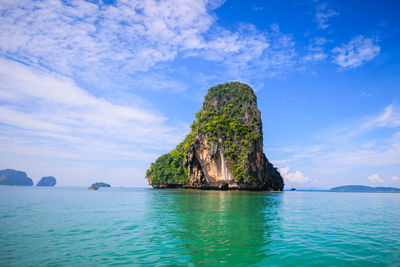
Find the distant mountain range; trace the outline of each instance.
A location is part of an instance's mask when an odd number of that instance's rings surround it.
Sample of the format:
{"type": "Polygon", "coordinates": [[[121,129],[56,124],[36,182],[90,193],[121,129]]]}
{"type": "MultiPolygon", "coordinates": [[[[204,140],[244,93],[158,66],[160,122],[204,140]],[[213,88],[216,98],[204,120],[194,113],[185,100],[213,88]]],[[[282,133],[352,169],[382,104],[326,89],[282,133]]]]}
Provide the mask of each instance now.
{"type": "Polygon", "coordinates": [[[330,191],[341,192],[373,192],[378,193],[376,192],[389,193],[400,193],[400,188],[388,187],[374,187],[359,185],[345,185],[347,186],[342,186],[331,188],[330,191]]]}

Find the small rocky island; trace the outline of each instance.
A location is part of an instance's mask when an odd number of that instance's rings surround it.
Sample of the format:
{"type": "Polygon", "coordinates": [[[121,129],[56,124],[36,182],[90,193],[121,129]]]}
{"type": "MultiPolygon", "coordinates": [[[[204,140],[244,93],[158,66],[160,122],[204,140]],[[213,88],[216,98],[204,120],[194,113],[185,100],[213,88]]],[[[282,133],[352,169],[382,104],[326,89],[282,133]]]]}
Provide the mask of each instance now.
{"type": "Polygon", "coordinates": [[[31,178],[29,178],[25,172],[15,170],[11,169],[3,169],[5,170],[0,170],[0,185],[19,186],[32,186],[33,182],[31,178]]]}
{"type": "Polygon", "coordinates": [[[54,187],[56,184],[56,179],[52,176],[48,176],[46,177],[42,177],[39,182],[38,182],[36,186],[47,186],[54,187]]]}
{"type": "Polygon", "coordinates": [[[146,172],[146,177],[153,188],[184,188],[217,189],[223,190],[231,189],[281,191],[284,186],[283,178],[278,171],[268,160],[263,152],[263,139],[261,113],[257,107],[257,99],[251,87],[245,84],[237,82],[232,82],[211,87],[205,97],[201,110],[195,115],[196,119],[191,126],[191,131],[181,143],[172,151],[159,157],[146,172]]]}
{"type": "Polygon", "coordinates": [[[97,182],[93,184],[90,186],[93,188],[107,187],[111,187],[111,185],[103,182],[97,182]]]}

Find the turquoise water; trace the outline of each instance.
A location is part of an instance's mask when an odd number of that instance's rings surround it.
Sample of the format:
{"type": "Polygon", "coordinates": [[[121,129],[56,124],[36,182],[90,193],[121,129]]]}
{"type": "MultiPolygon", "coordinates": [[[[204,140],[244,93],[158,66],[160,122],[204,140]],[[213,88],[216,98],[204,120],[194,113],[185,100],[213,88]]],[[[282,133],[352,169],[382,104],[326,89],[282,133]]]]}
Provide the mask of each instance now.
{"type": "Polygon", "coordinates": [[[400,266],[400,194],[305,192],[265,193],[257,192],[222,192],[210,191],[103,188],[97,191],[90,191],[85,188],[70,188],[0,187],[0,266],[81,266],[110,265],[173,265],[196,266],[205,264],[228,266],[400,266]]]}

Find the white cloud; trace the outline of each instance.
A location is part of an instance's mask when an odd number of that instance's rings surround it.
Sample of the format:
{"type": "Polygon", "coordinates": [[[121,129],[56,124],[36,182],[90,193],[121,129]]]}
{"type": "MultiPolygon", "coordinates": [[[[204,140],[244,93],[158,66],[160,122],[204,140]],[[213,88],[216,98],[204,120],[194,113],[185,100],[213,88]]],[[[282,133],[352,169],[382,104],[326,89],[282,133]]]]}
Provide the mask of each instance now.
{"type": "MultiPolygon", "coordinates": [[[[323,143],[320,150],[310,154],[306,154],[307,158],[313,160],[316,164],[322,168],[332,168],[348,170],[352,168],[357,168],[375,166],[379,166],[400,165],[400,132],[395,132],[387,137],[382,137],[377,140],[374,135],[370,136],[369,133],[375,129],[372,125],[367,128],[363,125],[365,125],[360,118],[361,122],[348,126],[346,130],[340,130],[332,136],[324,136],[323,143]]],[[[298,156],[304,155],[304,149],[300,146],[293,153],[292,160],[296,160],[298,156]]],[[[333,134],[334,130],[329,128],[329,133],[323,133],[323,135],[333,134]]]]}
{"type": "Polygon", "coordinates": [[[375,183],[381,183],[385,181],[379,178],[381,177],[377,174],[372,174],[374,175],[368,176],[368,180],[375,183]]]}
{"type": "Polygon", "coordinates": [[[245,81],[250,77],[263,76],[276,76],[291,70],[296,63],[296,59],[295,42],[290,34],[283,34],[280,30],[278,25],[274,24],[268,30],[260,31],[251,24],[241,24],[237,31],[230,31],[220,28],[214,33],[209,41],[205,43],[203,48],[185,52],[187,56],[200,56],[210,61],[214,61],[219,62],[228,69],[228,73],[234,79],[245,81]]]}
{"type": "Polygon", "coordinates": [[[315,53],[308,54],[303,57],[304,61],[309,62],[318,62],[323,60],[327,58],[327,54],[322,52],[313,52],[315,53]]]}
{"type": "Polygon", "coordinates": [[[372,94],[373,93],[363,92],[359,95],[362,97],[371,97],[374,95],[372,94]]]}
{"type": "Polygon", "coordinates": [[[400,177],[396,176],[392,176],[391,179],[394,181],[399,181],[400,179],[400,177]]]}
{"type": "Polygon", "coordinates": [[[326,38],[322,37],[316,37],[311,40],[310,43],[307,48],[306,55],[303,56],[303,61],[315,63],[318,62],[325,60],[328,56],[324,48],[325,44],[329,41],[326,38]]]}
{"type": "Polygon", "coordinates": [[[335,63],[344,68],[354,68],[360,66],[366,62],[371,60],[376,57],[379,53],[381,48],[375,42],[372,38],[367,38],[363,36],[359,35],[351,39],[349,43],[344,44],[340,47],[336,47],[331,51],[335,54],[334,59],[334,63],[335,63]]]}
{"type": "Polygon", "coordinates": [[[139,104],[132,103],[128,106],[113,103],[106,99],[92,95],[77,86],[72,80],[42,72],[36,71],[29,67],[22,64],[0,58],[0,78],[2,82],[0,86],[0,138],[0,144],[3,153],[16,153],[25,154],[48,155],[58,158],[80,159],[133,158],[143,161],[149,161],[155,158],[155,153],[149,152],[154,150],[162,151],[177,144],[183,136],[187,126],[171,122],[157,112],[149,109],[139,104]]]}
{"type": "Polygon", "coordinates": [[[8,155],[15,154],[14,162],[21,162],[18,158],[34,157],[62,159],[104,161],[135,160],[147,163],[180,142],[189,126],[181,122],[173,122],[155,110],[150,104],[133,94],[134,90],[144,89],[165,90],[177,92],[185,91],[189,86],[175,78],[186,72],[195,80],[205,73],[194,74],[179,68],[179,60],[185,61],[188,57],[217,67],[212,73],[220,83],[220,71],[224,71],[224,79],[238,79],[246,81],[257,75],[261,77],[277,75],[291,69],[296,62],[293,37],[282,33],[277,25],[262,31],[250,24],[233,26],[228,29],[218,25],[215,10],[225,1],[217,0],[131,0],[117,0],[108,5],[103,1],[21,0],[9,1],[0,1],[0,140],[1,151],[7,161],[8,155]],[[124,96],[118,100],[114,96],[124,96]]]}
{"type": "Polygon", "coordinates": [[[337,16],[340,14],[338,12],[329,7],[328,3],[324,2],[317,4],[316,9],[315,19],[316,19],[318,26],[319,29],[325,29],[329,27],[328,22],[329,19],[333,17],[337,16]]]}
{"type": "Polygon", "coordinates": [[[261,6],[255,6],[253,5],[252,9],[257,12],[257,11],[261,11],[265,9],[265,7],[261,6]]]}
{"type": "Polygon", "coordinates": [[[131,74],[146,71],[163,62],[170,62],[179,57],[194,56],[227,64],[229,68],[247,68],[255,64],[265,71],[271,72],[275,69],[290,67],[293,63],[293,43],[290,36],[280,33],[276,29],[270,32],[258,32],[253,25],[248,25],[232,31],[219,27],[216,23],[216,17],[213,11],[221,5],[223,1],[204,0],[166,1],[145,0],[129,1],[117,0],[114,4],[94,3],[82,0],[63,1],[59,0],[49,1],[14,0],[0,2],[0,11],[3,15],[0,21],[0,53],[9,57],[37,67],[43,67],[68,77],[76,78],[102,85],[110,80],[114,80],[121,84],[126,80],[132,81],[131,74]]]}
{"type": "MultiPolygon", "coordinates": [[[[335,138],[339,140],[340,139],[344,140],[356,137],[367,134],[372,131],[378,128],[396,128],[400,126],[400,111],[398,107],[394,104],[390,104],[377,114],[366,116],[358,122],[354,122],[351,126],[346,127],[341,130],[335,138]]],[[[366,142],[369,143],[375,143],[373,142],[366,142]]]]}
{"type": "Polygon", "coordinates": [[[82,0],[72,1],[68,4],[62,1],[19,1],[2,2],[0,9],[7,14],[0,25],[2,32],[0,46],[3,53],[9,54],[30,62],[37,61],[41,64],[50,66],[55,69],[61,69],[63,74],[67,74],[78,68],[87,68],[95,64],[106,68],[110,63],[112,67],[125,69],[130,72],[146,70],[158,62],[174,58],[180,49],[194,49],[202,45],[201,34],[209,28],[214,18],[207,13],[209,6],[209,1],[165,1],[159,2],[151,0],[143,1],[116,1],[115,5],[95,4],[82,0]]]}
{"type": "Polygon", "coordinates": [[[289,173],[290,167],[287,166],[287,167],[279,169],[282,176],[286,181],[286,182],[288,181],[296,183],[305,183],[309,181],[310,181],[310,179],[309,177],[305,177],[300,171],[296,171],[291,173],[289,173]]]}
{"type": "Polygon", "coordinates": [[[390,127],[395,128],[400,126],[400,111],[392,104],[388,106],[387,106],[383,112],[377,116],[373,117],[363,124],[364,129],[365,128],[384,127],[390,127]]]}
{"type": "MultiPolygon", "coordinates": [[[[379,170],[397,170],[400,165],[400,132],[396,127],[400,127],[397,120],[397,110],[395,105],[389,105],[384,111],[368,117],[367,119],[361,118],[357,121],[353,121],[349,124],[336,125],[316,134],[314,141],[305,145],[271,148],[266,149],[275,158],[274,162],[283,166],[288,165],[307,166],[306,172],[313,176],[328,177],[334,181],[336,175],[339,179],[346,176],[350,173],[354,173],[353,183],[360,183],[365,178],[356,175],[362,170],[368,170],[372,168],[379,170]],[[375,131],[377,127],[388,127],[384,135],[377,138],[375,131]]],[[[342,179],[341,183],[347,183],[348,181],[342,179]]]]}
{"type": "Polygon", "coordinates": [[[398,142],[397,144],[389,145],[384,144],[382,145],[367,149],[364,149],[359,146],[355,145],[347,145],[347,148],[341,146],[328,153],[319,156],[317,160],[319,162],[324,166],[326,165],[335,166],[339,168],[346,168],[346,169],[358,167],[375,166],[380,166],[395,165],[400,164],[400,148],[398,142]]]}

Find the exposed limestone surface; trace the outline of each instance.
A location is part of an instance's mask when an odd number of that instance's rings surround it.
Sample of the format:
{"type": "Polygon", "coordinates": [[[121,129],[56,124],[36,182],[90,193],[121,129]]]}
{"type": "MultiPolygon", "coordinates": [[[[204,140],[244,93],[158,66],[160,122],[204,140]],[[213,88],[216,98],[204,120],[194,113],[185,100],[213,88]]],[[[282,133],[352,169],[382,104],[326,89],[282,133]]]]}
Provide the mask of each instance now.
{"type": "Polygon", "coordinates": [[[192,130],[186,137],[173,151],[160,157],[151,166],[145,175],[154,188],[182,187],[187,188],[218,189],[272,190],[282,190],[284,185],[283,180],[276,168],[268,161],[263,152],[263,142],[261,114],[257,107],[257,99],[251,87],[238,81],[211,87],[205,97],[202,108],[196,115],[196,119],[191,126],[192,130]]]}

